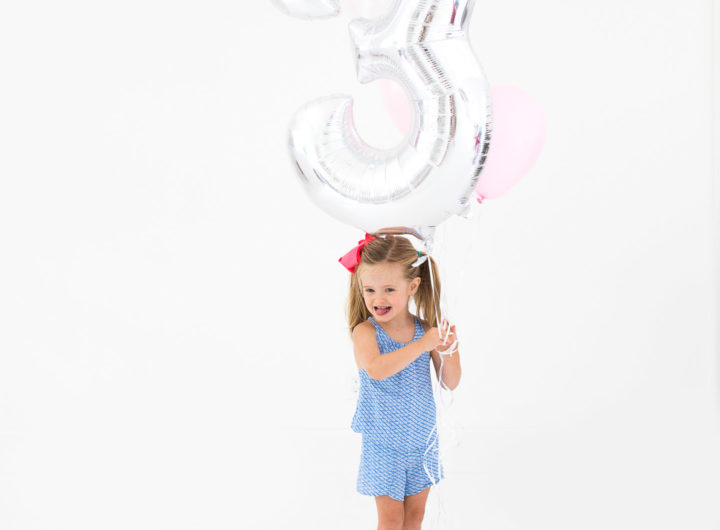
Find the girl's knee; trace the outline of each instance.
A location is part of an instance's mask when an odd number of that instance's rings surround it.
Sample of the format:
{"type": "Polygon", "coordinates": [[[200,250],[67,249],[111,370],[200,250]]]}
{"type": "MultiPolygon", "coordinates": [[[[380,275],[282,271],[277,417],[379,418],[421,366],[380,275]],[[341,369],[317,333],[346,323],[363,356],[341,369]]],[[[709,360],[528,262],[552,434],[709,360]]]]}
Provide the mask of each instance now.
{"type": "Polygon", "coordinates": [[[405,530],[420,529],[424,518],[424,508],[416,508],[418,509],[409,510],[405,512],[404,516],[403,529],[405,530]]]}

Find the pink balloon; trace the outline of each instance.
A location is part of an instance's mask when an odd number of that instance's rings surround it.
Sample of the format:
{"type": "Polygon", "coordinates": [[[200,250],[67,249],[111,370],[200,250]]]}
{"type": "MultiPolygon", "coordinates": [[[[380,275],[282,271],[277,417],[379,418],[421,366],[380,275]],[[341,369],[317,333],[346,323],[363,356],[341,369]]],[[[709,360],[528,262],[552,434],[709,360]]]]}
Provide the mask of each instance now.
{"type": "Polygon", "coordinates": [[[510,85],[491,88],[493,120],[493,126],[488,155],[475,190],[479,204],[486,198],[496,198],[504,193],[532,168],[541,153],[546,134],[546,119],[542,109],[538,102],[522,89],[510,85]]]}
{"type": "MultiPolygon", "coordinates": [[[[480,204],[486,198],[496,198],[503,194],[519,181],[533,166],[539,157],[545,142],[546,132],[546,118],[540,105],[530,94],[519,88],[512,86],[498,86],[491,89],[493,120],[493,126],[488,156],[475,189],[476,198],[480,204]]],[[[411,120],[411,108],[404,90],[400,85],[390,79],[381,79],[377,82],[383,103],[397,129],[404,134],[408,132],[411,120]]]]}
{"type": "Polygon", "coordinates": [[[411,107],[404,90],[399,84],[389,79],[382,78],[377,81],[382,101],[394,124],[401,133],[405,134],[409,131],[411,118],[411,107]]]}

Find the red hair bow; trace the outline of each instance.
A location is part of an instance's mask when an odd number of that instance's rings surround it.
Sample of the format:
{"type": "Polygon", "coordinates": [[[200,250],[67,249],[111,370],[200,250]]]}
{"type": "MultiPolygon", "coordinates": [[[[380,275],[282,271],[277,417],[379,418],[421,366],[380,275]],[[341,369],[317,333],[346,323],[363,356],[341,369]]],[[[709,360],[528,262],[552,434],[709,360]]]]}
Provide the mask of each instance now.
{"type": "Polygon", "coordinates": [[[352,249],[339,259],[338,260],[350,273],[354,273],[357,265],[359,264],[361,257],[361,252],[364,246],[370,241],[378,238],[367,233],[365,235],[365,239],[359,241],[357,246],[352,249]]]}

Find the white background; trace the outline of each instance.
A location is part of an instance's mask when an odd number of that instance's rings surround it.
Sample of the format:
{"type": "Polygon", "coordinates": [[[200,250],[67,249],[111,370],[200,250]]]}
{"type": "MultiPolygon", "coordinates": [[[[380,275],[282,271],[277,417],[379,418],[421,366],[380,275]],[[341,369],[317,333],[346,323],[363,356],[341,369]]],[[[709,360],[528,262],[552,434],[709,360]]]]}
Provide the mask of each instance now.
{"type": "MultiPolygon", "coordinates": [[[[303,195],[286,152],[287,123],[297,108],[308,100],[338,92],[355,95],[357,125],[370,143],[393,143],[392,128],[373,86],[357,84],[345,15],[323,22],[285,17],[267,1],[170,1],[75,2],[4,2],[0,8],[0,529],[368,529],[376,526],[374,501],[355,492],[360,436],[350,430],[356,370],[343,316],[348,274],[337,262],[364,234],[327,216],[303,195]]],[[[718,236],[718,111],[717,38],[720,8],[709,1],[478,1],[470,28],[471,41],[492,85],[520,86],[539,100],[549,120],[546,146],[536,166],[511,192],[475,208],[471,219],[453,218],[441,226],[439,255],[450,314],[458,325],[464,374],[450,410],[458,443],[448,454],[447,479],[431,494],[427,529],[442,498],[446,528],[508,530],[719,529],[720,482],[718,418],[718,236]]]]}

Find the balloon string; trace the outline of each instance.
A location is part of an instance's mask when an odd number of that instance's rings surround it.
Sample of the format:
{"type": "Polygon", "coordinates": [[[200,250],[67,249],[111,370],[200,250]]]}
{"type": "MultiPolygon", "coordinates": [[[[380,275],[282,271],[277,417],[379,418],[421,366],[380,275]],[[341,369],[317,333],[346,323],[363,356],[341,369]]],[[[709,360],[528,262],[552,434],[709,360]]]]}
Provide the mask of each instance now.
{"type": "MultiPolygon", "coordinates": [[[[444,466],[440,449],[438,411],[442,411],[442,418],[454,401],[453,391],[444,386],[442,379],[445,355],[452,355],[457,349],[458,342],[456,338],[449,347],[440,354],[440,365],[437,380],[434,384],[434,395],[439,397],[440,406],[436,412],[435,423],[426,442],[427,446],[423,456],[423,467],[433,486],[437,486],[438,509],[434,525],[436,529],[440,528],[441,522],[446,519],[444,503],[439,484],[440,478],[444,476],[444,466]],[[432,449],[437,456],[437,481],[427,465],[428,453],[432,449]],[[443,387],[447,390],[451,400],[447,403],[443,397],[443,387]]],[[[440,323],[440,303],[436,300],[434,288],[433,269],[428,257],[428,265],[433,303],[435,310],[435,318],[438,330],[442,330],[440,323]]],[[[448,326],[443,337],[443,345],[447,343],[447,339],[449,335],[450,326],[448,326]]]]}

